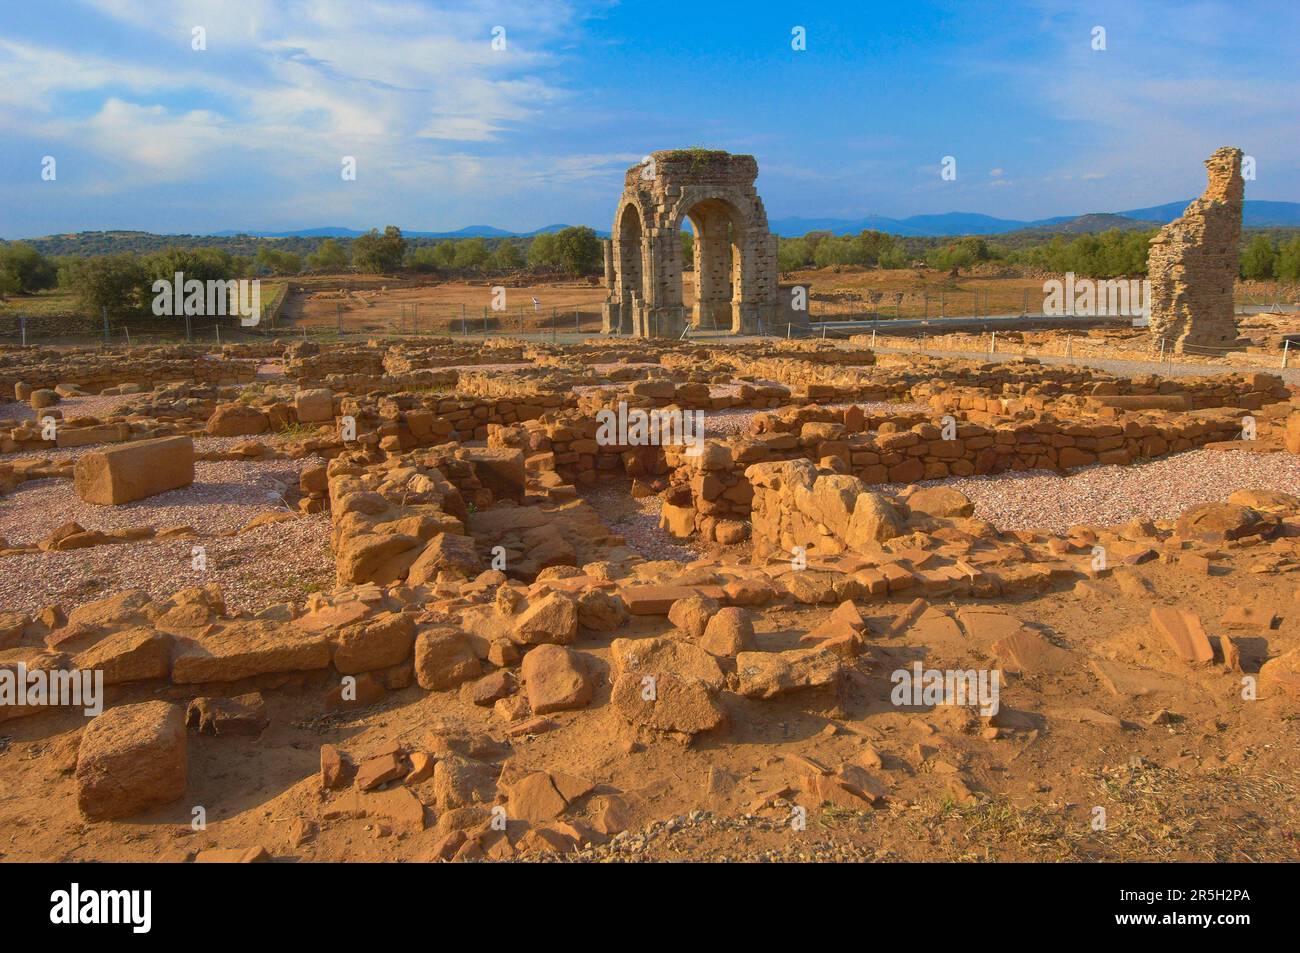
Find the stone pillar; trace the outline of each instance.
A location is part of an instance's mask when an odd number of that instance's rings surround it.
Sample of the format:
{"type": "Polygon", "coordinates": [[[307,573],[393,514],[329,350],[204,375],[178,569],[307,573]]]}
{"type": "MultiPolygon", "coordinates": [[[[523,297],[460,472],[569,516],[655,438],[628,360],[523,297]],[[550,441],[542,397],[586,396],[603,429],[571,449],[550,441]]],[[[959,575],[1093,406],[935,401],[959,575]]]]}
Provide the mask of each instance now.
{"type": "Polygon", "coordinates": [[[1206,162],[1209,183],[1203,195],[1191,203],[1180,218],[1163,227],[1152,240],[1148,259],[1148,276],[1150,283],[1150,329],[1154,338],[1164,340],[1166,348],[1179,352],[1220,354],[1235,346],[1238,337],[1232,293],[1239,270],[1239,249],[1244,183],[1241,177],[1242,151],[1226,146],[1217,150],[1206,162]]]}

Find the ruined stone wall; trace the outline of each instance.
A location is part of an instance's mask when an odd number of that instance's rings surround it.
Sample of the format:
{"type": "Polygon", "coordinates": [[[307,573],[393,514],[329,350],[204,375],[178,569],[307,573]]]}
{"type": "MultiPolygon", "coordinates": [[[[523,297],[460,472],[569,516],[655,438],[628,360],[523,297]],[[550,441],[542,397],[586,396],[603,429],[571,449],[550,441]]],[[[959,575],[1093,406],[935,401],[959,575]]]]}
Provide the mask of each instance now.
{"type": "Polygon", "coordinates": [[[1180,218],[1162,228],[1152,240],[1148,260],[1151,301],[1150,330],[1154,337],[1162,338],[1177,351],[1230,348],[1238,338],[1233,305],[1233,291],[1238,272],[1244,184],[1241,174],[1242,150],[1223,146],[1206,161],[1209,183],[1203,195],[1191,203],[1180,218]]]}
{"type": "Polygon", "coordinates": [[[35,389],[54,388],[61,384],[78,387],[92,394],[124,384],[136,384],[148,390],[156,384],[180,381],[194,381],[205,384],[224,385],[248,383],[256,378],[256,362],[211,359],[198,349],[167,348],[145,351],[137,349],[128,356],[126,352],[95,350],[68,351],[39,348],[17,349],[0,356],[0,391],[13,396],[16,383],[24,383],[35,389]]]}
{"type": "Polygon", "coordinates": [[[1189,450],[1208,443],[1235,439],[1241,432],[1241,418],[1230,410],[1208,410],[1179,415],[1131,416],[1121,422],[1095,419],[1073,423],[1044,418],[988,426],[959,422],[952,439],[945,439],[940,426],[928,421],[893,429],[908,420],[881,421],[862,415],[861,408],[845,408],[843,423],[808,422],[796,433],[778,432],[706,442],[703,455],[692,461],[671,447],[665,456],[673,471],[660,524],[679,537],[698,534],[727,543],[743,538],[755,491],[746,472],[752,465],[801,459],[830,466],[867,484],[903,484],[961,476],[1029,470],[1065,471],[1097,463],[1126,465],[1134,461],[1189,450]]]}
{"type": "Polygon", "coordinates": [[[925,387],[914,388],[913,397],[926,400],[936,413],[962,413],[974,421],[974,414],[1010,416],[1039,414],[1053,410],[1058,416],[1113,415],[1122,410],[1159,409],[1179,411],[1226,407],[1253,410],[1290,400],[1290,391],[1277,375],[1263,373],[1245,375],[1219,375],[1215,377],[1167,379],[1156,377],[1124,378],[1077,387],[1035,388],[1018,393],[1013,389],[961,386],[936,389],[925,387]]]}

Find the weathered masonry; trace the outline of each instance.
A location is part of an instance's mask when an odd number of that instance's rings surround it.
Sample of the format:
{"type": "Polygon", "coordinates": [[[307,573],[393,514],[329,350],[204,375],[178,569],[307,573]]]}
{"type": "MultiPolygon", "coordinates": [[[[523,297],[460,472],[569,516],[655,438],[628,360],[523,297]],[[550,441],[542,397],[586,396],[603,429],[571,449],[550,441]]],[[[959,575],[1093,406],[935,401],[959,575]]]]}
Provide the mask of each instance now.
{"type": "Polygon", "coordinates": [[[1242,150],[1223,146],[1205,162],[1209,174],[1206,192],[1190,204],[1181,217],[1163,227],[1151,242],[1148,265],[1150,283],[1151,333],[1178,352],[1189,350],[1200,353],[1221,352],[1234,346],[1238,338],[1232,293],[1239,268],[1238,244],[1241,232],[1244,185],[1241,173],[1242,150]]]}
{"type": "Polygon", "coordinates": [[[769,231],[765,208],[753,185],[758,171],[754,157],[707,150],[672,150],[656,152],[628,170],[609,241],[605,241],[605,275],[609,295],[603,307],[603,332],[649,337],[679,337],[686,326],[751,334],[784,322],[777,280],[777,238],[769,231]],[[682,227],[688,220],[694,231],[695,301],[684,304],[682,227]]]}

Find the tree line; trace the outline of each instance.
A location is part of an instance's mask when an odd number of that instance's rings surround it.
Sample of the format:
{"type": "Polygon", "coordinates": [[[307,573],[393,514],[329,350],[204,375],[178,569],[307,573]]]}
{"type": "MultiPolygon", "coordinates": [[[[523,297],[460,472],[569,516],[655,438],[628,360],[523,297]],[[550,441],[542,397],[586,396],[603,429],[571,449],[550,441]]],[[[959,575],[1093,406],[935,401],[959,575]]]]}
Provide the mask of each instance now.
{"type": "MultiPolygon", "coordinates": [[[[1081,277],[1099,278],[1146,276],[1149,244],[1157,230],[1112,229],[1102,232],[1083,234],[1071,239],[1058,235],[1045,242],[1014,248],[975,235],[958,238],[902,237],[871,230],[848,236],[837,236],[825,231],[813,231],[801,237],[779,239],[778,262],[781,272],[841,265],[902,269],[921,264],[937,270],[956,272],[983,262],[997,261],[1059,273],[1072,272],[1081,277]]],[[[1240,276],[1246,279],[1300,281],[1300,237],[1292,230],[1273,230],[1267,233],[1254,233],[1243,238],[1240,256],[1240,276]]]]}
{"type": "Polygon", "coordinates": [[[523,269],[579,276],[603,271],[603,250],[599,236],[589,227],[572,227],[523,239],[407,239],[395,225],[350,239],[323,238],[305,255],[262,242],[253,255],[235,254],[221,247],[170,247],[150,253],[127,251],[87,256],[45,256],[28,242],[0,243],[0,298],[60,288],[71,292],[81,313],[96,315],[105,309],[113,320],[145,314],[153,298],[152,285],[157,280],[172,280],[178,271],[188,279],[209,281],[353,271],[365,274],[388,274],[410,271],[451,276],[503,274],[523,269]]]}

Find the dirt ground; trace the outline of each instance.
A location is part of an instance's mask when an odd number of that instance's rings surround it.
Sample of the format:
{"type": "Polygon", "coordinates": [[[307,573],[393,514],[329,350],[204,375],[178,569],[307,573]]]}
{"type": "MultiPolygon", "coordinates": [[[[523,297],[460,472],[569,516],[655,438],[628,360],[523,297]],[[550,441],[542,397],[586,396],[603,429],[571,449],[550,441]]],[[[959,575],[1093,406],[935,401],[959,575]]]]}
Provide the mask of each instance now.
{"type": "Polygon", "coordinates": [[[291,282],[289,296],[276,322],[292,328],[335,329],[341,317],[345,331],[459,331],[463,315],[467,331],[481,329],[485,310],[490,319],[495,319],[492,330],[550,330],[553,324],[563,331],[599,329],[605,292],[602,285],[588,281],[558,281],[545,283],[519,284],[503,277],[471,282],[401,277],[360,278],[352,275],[315,277],[291,282]],[[494,288],[504,288],[503,294],[495,293],[494,288]]]}
{"type": "MultiPolygon", "coordinates": [[[[1003,692],[1004,721],[1017,727],[1005,737],[989,739],[954,709],[900,709],[890,705],[888,672],[921,657],[930,668],[978,666],[988,647],[969,637],[940,640],[929,630],[873,644],[869,661],[860,661],[848,699],[730,700],[731,731],[692,746],[656,745],[629,753],[607,705],[608,678],[603,678],[589,710],[554,714],[555,731],[515,739],[509,757],[517,766],[575,773],[628,801],[635,832],[581,855],[594,859],[713,859],[1040,860],[1300,860],[1300,803],[1296,786],[1300,724],[1269,701],[1242,701],[1238,676],[1216,667],[1192,676],[1173,659],[1146,673],[1143,696],[1117,697],[1085,666],[1058,676],[1015,677],[1003,692]],[[805,831],[791,828],[788,807],[760,808],[765,793],[781,789],[804,758],[827,764],[879,757],[889,790],[887,806],[864,813],[811,809],[805,831]],[[986,797],[965,804],[948,783],[957,772],[986,797]],[[1106,810],[1105,830],[1093,829],[1098,806],[1106,810]]],[[[258,738],[191,737],[191,788],[184,800],[124,822],[86,824],[77,813],[73,780],[65,774],[78,717],[53,714],[0,725],[0,860],[180,860],[204,847],[265,845],[276,857],[310,860],[422,860],[438,835],[432,827],[419,834],[391,833],[381,822],[330,816],[343,794],[320,793],[318,748],[326,742],[360,753],[396,740],[418,748],[430,730],[490,731],[491,711],[461,704],[455,694],[407,689],[370,710],[338,715],[324,708],[324,686],[307,683],[266,694],[272,725],[258,738]],[[190,828],[195,807],[206,809],[207,831],[190,828]]],[[[1300,646],[1294,578],[1250,572],[1248,559],[1228,559],[1224,573],[1199,584],[1159,563],[1124,569],[1114,576],[1003,606],[1066,651],[1121,662],[1142,653],[1151,636],[1145,619],[1153,599],[1172,601],[1214,621],[1231,605],[1272,609],[1282,616],[1277,629],[1240,637],[1247,672],[1269,653],[1300,646]]],[[[757,626],[760,649],[784,649],[827,612],[774,609],[762,613],[757,626]]],[[[904,601],[867,606],[868,623],[878,636],[904,601]]],[[[584,640],[579,646],[602,669],[608,665],[608,640],[584,640]]],[[[662,635],[665,622],[639,620],[618,636],[662,635]]]]}

